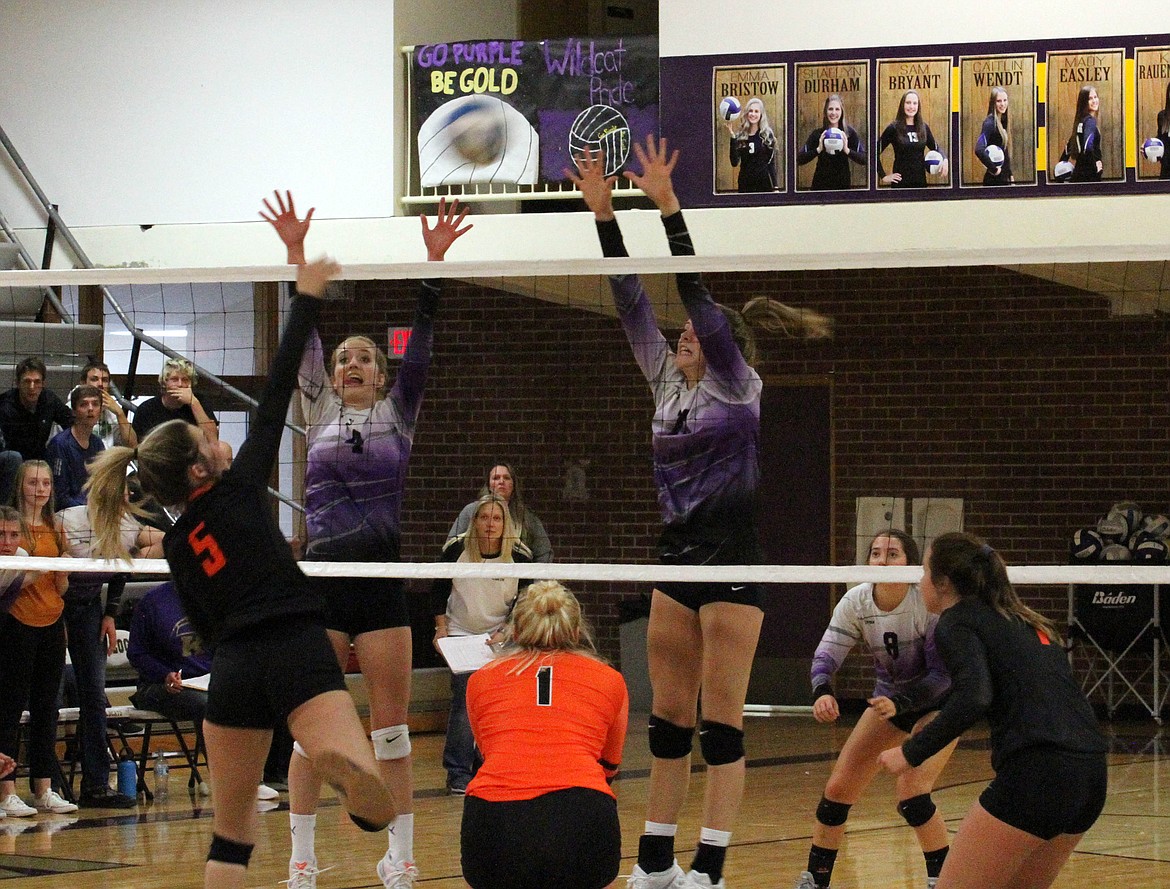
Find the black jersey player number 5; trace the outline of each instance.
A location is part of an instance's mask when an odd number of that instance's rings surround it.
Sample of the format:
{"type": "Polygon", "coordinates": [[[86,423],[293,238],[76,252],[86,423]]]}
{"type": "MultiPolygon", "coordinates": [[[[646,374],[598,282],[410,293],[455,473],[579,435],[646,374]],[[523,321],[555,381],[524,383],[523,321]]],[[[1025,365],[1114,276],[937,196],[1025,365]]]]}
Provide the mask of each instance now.
{"type": "Polygon", "coordinates": [[[204,533],[205,523],[201,521],[188,535],[188,541],[195,554],[200,557],[200,561],[205,574],[209,577],[213,576],[226,565],[227,560],[216,540],[209,532],[204,533]]]}

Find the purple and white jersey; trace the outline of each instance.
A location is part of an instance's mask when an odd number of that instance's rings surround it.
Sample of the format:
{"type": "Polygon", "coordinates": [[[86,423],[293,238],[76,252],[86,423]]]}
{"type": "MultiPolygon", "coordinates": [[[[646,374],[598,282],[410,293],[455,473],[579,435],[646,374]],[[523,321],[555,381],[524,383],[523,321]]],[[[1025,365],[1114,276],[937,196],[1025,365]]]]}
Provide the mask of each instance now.
{"type": "Polygon", "coordinates": [[[937,701],[950,688],[950,677],[935,646],[934,631],[939,618],[927,610],[918,587],[912,584],[901,604],[891,611],[882,611],[874,601],[873,583],[864,583],[850,589],[838,603],[813,659],[811,673],[813,689],[827,684],[855,645],[861,640],[873,656],[876,675],[875,696],[906,697],[915,709],[923,709],[937,701]]]}
{"type": "Polygon", "coordinates": [[[388,395],[364,411],[347,408],[333,389],[318,334],[313,331],[302,360],[299,377],[302,405],[308,426],[308,460],[305,499],[308,543],[305,556],[312,560],[391,561],[398,559],[403,492],[415,428],[421,405],[433,344],[433,322],[416,314],[412,333],[394,384],[388,395]]]}
{"type": "Polygon", "coordinates": [[[697,276],[679,276],[679,290],[706,360],[706,373],[695,387],[688,389],[686,379],[677,366],[674,352],[657,326],[650,302],[637,275],[610,278],[619,316],[637,362],[650,385],[656,405],[652,426],[654,471],[660,509],[665,525],[714,530],[751,523],[759,477],[758,450],[762,380],[745,362],[733,338],[727,320],[697,276]]]}

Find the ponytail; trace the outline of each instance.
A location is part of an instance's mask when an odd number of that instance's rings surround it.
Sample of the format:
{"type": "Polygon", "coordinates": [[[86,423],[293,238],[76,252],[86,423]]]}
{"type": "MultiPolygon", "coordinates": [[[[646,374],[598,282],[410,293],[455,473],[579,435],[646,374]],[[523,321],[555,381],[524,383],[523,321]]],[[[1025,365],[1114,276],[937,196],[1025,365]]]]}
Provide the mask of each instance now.
{"type": "Polygon", "coordinates": [[[750,300],[738,311],[722,304],[717,304],[730,324],[732,334],[746,362],[753,366],[758,356],[758,348],[754,330],[775,334],[780,334],[789,338],[818,339],[832,337],[833,320],[811,309],[793,307],[766,297],[757,297],[750,300]]]}
{"type": "Polygon", "coordinates": [[[1059,643],[1060,637],[1051,621],[1024,604],[1019,598],[1009,580],[1005,564],[999,554],[987,543],[974,535],[958,532],[952,532],[938,537],[931,545],[930,559],[927,568],[932,578],[944,575],[949,580],[960,598],[976,597],[1005,618],[1017,618],[1044,635],[1055,644],[1059,643]]]}
{"type": "Polygon", "coordinates": [[[192,432],[193,427],[184,420],[171,420],[153,429],[135,449],[117,446],[103,451],[90,465],[89,479],[85,485],[96,541],[95,553],[100,557],[129,559],[129,554],[120,541],[120,524],[126,511],[142,517],[148,514],[139,505],[128,503],[126,475],[131,462],[136,459],[138,464],[138,479],[144,494],[165,507],[185,502],[190,491],[187,469],[201,460],[198,442],[192,432]]]}

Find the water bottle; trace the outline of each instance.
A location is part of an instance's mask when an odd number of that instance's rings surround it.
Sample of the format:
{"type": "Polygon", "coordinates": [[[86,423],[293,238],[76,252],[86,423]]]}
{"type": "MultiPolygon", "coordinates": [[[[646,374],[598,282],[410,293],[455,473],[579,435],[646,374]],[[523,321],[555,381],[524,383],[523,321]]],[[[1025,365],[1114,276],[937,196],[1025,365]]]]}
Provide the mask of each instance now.
{"type": "Polygon", "coordinates": [[[117,764],[117,790],[122,795],[134,798],[137,792],[137,772],[135,763],[124,750],[117,764]]]}
{"type": "Polygon", "coordinates": [[[155,756],[154,769],[154,795],[156,800],[164,800],[168,797],[169,783],[169,767],[162,752],[158,752],[155,756]]]}

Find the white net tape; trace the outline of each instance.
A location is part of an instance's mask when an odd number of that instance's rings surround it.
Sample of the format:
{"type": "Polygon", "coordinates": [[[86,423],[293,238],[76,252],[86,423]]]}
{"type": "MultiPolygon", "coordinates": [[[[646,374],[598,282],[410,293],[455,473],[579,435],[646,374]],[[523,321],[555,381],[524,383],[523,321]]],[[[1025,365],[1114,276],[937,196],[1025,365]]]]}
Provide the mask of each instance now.
{"type": "MultiPolygon", "coordinates": [[[[779,565],[727,566],[679,566],[589,563],[465,564],[451,563],[299,562],[304,574],[311,576],[348,577],[392,577],[421,579],[487,577],[513,577],[531,580],[664,582],[675,581],[714,582],[754,582],[779,584],[889,582],[918,582],[923,570],[920,566],[898,567],[779,565]]],[[[1043,585],[1096,584],[1129,585],[1170,584],[1170,565],[1064,565],[1008,566],[1009,579],[1015,584],[1043,585]]],[[[71,572],[127,572],[158,575],[170,573],[166,560],[158,559],[123,562],[89,559],[61,559],[17,556],[0,559],[1,567],[16,570],[63,570],[71,572]]]]}

